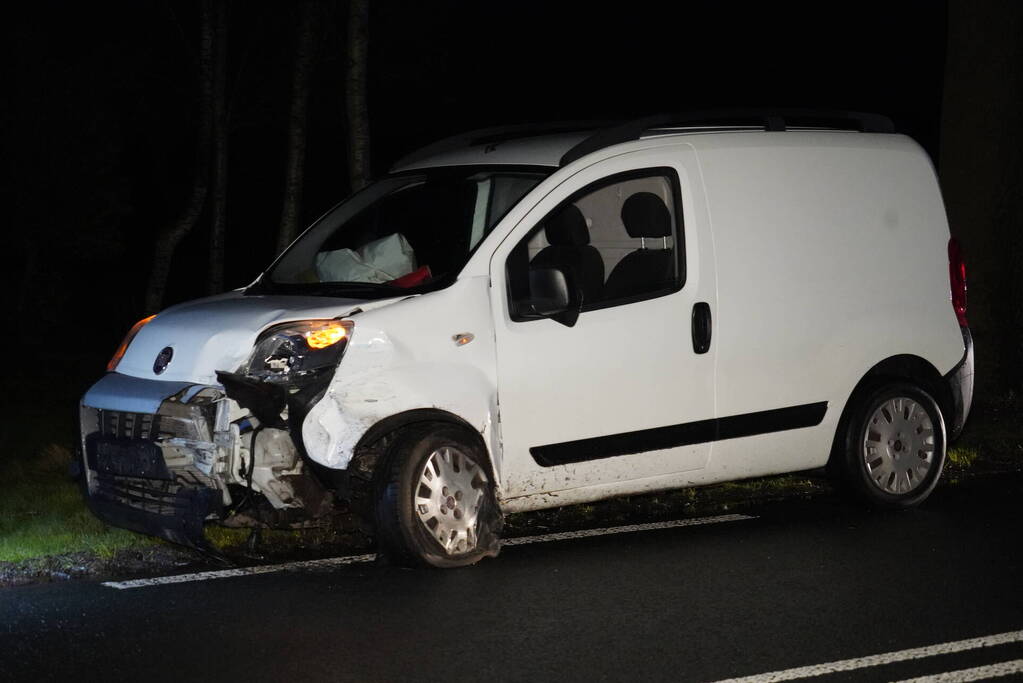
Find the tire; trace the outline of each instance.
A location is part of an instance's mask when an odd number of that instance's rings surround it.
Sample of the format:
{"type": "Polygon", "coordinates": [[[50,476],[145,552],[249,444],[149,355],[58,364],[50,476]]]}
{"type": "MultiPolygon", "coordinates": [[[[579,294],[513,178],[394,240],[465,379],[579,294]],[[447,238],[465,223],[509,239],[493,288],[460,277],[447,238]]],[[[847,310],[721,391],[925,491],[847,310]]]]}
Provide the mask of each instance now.
{"type": "Polygon", "coordinates": [[[947,441],[945,422],[937,402],[926,392],[912,384],[899,382],[881,385],[863,394],[856,402],[846,423],[844,437],[836,443],[838,460],[838,474],[851,492],[871,506],[889,509],[909,508],[921,504],[936,486],[945,462],[947,441]]]}
{"type": "Polygon", "coordinates": [[[392,563],[407,566],[456,567],[474,564],[486,556],[497,556],[502,518],[493,493],[493,486],[483,453],[474,434],[462,427],[440,423],[410,426],[398,432],[390,443],[377,470],[374,519],[379,552],[392,563]]]}

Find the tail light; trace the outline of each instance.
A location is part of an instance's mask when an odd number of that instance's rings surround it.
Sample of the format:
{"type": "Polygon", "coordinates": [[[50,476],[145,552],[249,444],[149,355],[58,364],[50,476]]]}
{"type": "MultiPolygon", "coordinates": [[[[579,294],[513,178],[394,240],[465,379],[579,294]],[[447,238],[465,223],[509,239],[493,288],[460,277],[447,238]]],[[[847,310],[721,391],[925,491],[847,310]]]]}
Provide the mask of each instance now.
{"type": "Polygon", "coordinates": [[[948,243],[949,273],[950,281],[951,301],[960,326],[964,327],[968,326],[966,314],[967,306],[967,296],[966,267],[962,255],[961,247],[957,239],[951,238],[948,243]]]}

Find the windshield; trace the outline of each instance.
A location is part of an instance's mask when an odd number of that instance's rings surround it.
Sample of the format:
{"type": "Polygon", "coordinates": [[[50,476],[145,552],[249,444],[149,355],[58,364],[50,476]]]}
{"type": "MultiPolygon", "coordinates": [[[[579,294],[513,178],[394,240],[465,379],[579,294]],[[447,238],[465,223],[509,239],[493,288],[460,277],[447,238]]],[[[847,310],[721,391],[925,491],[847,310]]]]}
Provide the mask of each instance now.
{"type": "Polygon", "coordinates": [[[258,289],[309,294],[350,294],[356,292],[361,296],[390,296],[452,281],[474,250],[503,216],[551,171],[519,168],[490,169],[451,167],[384,178],[335,208],[300,237],[261,281],[258,289]]]}

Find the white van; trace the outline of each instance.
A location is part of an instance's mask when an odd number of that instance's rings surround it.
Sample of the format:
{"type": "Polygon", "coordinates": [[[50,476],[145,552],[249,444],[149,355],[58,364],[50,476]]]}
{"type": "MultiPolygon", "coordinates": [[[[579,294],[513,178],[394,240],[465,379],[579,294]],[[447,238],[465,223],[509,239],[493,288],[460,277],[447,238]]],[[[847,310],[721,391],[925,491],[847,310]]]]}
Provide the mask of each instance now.
{"type": "Polygon", "coordinates": [[[325,214],[247,288],[169,308],[134,325],[101,378],[80,401],[83,467],[91,507],[111,523],[201,547],[204,521],[232,516],[234,524],[304,524],[349,501],[373,521],[380,550],[397,561],[438,566],[465,565],[498,551],[502,514],[827,466],[867,502],[886,507],[912,506],[928,497],[942,471],[948,441],[958,435],[969,412],[973,389],[972,344],[965,315],[965,269],[947,224],[936,176],[925,152],[882,117],[844,112],[775,112],[652,117],[590,132],[571,125],[486,130],[442,141],[403,160],[386,176],[325,214]]]}

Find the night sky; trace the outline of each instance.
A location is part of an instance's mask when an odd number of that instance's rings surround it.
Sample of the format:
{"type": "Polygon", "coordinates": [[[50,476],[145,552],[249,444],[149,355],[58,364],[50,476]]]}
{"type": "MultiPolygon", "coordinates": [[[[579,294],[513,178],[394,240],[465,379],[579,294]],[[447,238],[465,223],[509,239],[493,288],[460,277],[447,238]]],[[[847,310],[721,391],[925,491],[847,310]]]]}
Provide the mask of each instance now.
{"type": "MultiPolygon", "coordinates": [[[[374,169],[380,175],[401,155],[437,138],[463,130],[499,124],[562,120],[606,120],[727,105],[761,105],[845,108],[885,113],[938,159],[947,12],[943,2],[863,2],[847,5],[814,3],[632,2],[624,3],[485,2],[376,3],[371,10],[369,102],[374,169]]],[[[130,324],[145,313],[142,303],[155,232],[181,210],[190,186],[195,155],[198,6],[196,2],[73,3],[34,2],[14,11],[5,19],[4,157],[7,175],[2,188],[8,219],[9,264],[4,277],[20,320],[46,325],[72,325],[82,353],[108,354],[130,324]]],[[[296,12],[292,3],[234,2],[228,9],[228,89],[230,106],[227,286],[249,283],[271,259],[280,215],[296,12]]],[[[310,103],[303,223],[307,223],[348,194],[344,102],[345,3],[329,1],[320,32],[310,103]]],[[[209,218],[205,215],[177,253],[166,303],[204,295],[209,218]]],[[[63,345],[67,339],[36,334],[28,345],[14,332],[23,352],[63,345]]]]}

